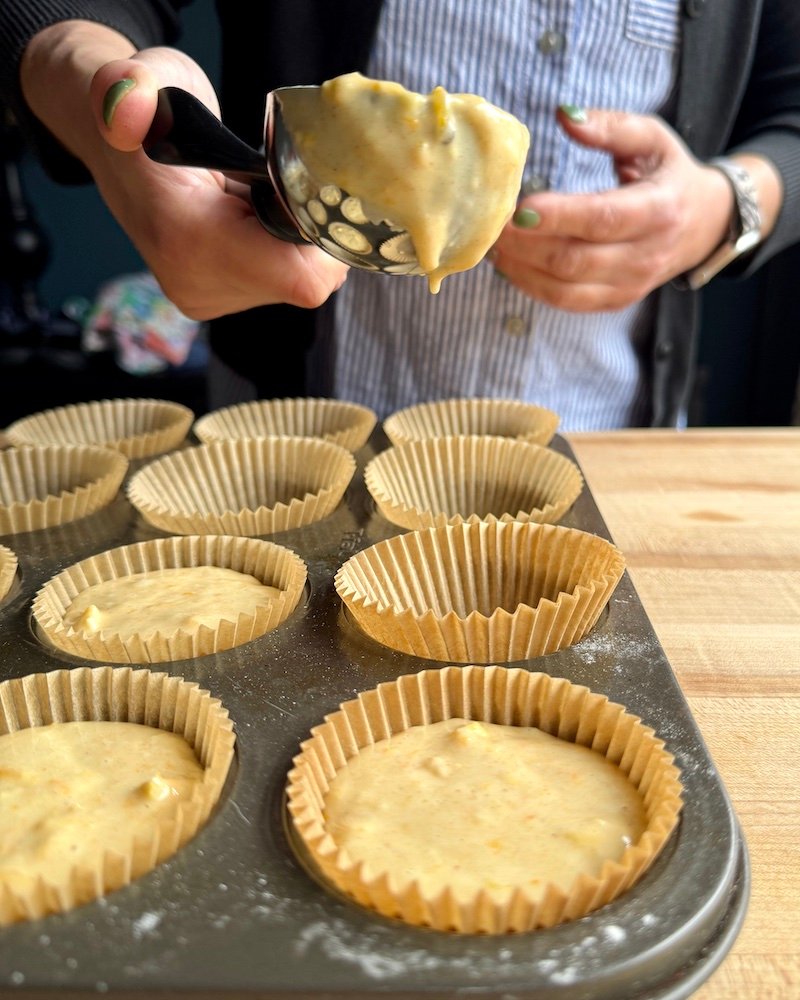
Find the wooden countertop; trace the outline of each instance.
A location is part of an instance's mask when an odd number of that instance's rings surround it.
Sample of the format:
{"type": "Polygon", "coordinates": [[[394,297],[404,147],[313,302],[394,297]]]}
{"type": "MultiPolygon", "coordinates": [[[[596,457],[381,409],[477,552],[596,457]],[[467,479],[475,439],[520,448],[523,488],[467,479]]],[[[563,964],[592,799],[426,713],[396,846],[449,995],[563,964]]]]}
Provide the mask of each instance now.
{"type": "Polygon", "coordinates": [[[800,997],[800,428],[738,429],[677,431],[639,430],[567,435],[616,544],[624,552],[633,581],[684,692],[741,821],[752,864],[752,892],[744,926],[727,958],[695,995],[698,1000],[786,1000],[800,997]]]}

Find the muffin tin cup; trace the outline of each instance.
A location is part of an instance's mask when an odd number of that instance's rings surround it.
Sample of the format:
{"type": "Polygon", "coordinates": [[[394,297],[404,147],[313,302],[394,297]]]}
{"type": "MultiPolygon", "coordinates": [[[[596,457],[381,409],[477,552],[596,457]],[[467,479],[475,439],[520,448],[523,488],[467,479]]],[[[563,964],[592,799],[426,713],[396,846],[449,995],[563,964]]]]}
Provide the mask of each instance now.
{"type": "Polygon", "coordinates": [[[19,446],[0,451],[0,534],[11,534],[51,527],[79,519],[107,506],[117,494],[128,469],[128,459],[120,453],[107,447],[87,445],[63,445],[59,446],[19,446]]]}
{"type": "Polygon", "coordinates": [[[24,891],[18,879],[12,884],[0,874],[0,926],[69,910],[129,884],[176,853],[206,823],[222,792],[233,758],[235,741],[232,724],[221,703],[195,684],[166,674],[123,667],[97,666],[34,674],[0,683],[0,734],[62,722],[85,721],[133,722],[181,734],[190,745],[204,769],[203,778],[190,797],[164,812],[154,823],[152,833],[131,840],[121,833],[118,844],[91,863],[73,866],[63,882],[53,883],[40,879],[24,891]]]}
{"type": "Polygon", "coordinates": [[[194,412],[180,403],[165,400],[137,398],[94,401],[69,405],[38,412],[15,421],[6,430],[7,439],[14,445],[85,444],[99,444],[113,448],[130,459],[138,459],[162,453],[177,447],[185,438],[194,419],[194,412]]]}
{"type": "Polygon", "coordinates": [[[250,641],[279,626],[297,607],[307,580],[307,569],[303,560],[291,550],[270,541],[229,536],[181,536],[146,541],[105,551],[69,567],[48,581],[37,593],[32,604],[33,621],[42,641],[75,656],[117,663],[167,662],[209,655],[250,641]],[[264,584],[281,590],[279,596],[241,612],[235,620],[221,619],[215,628],[204,625],[192,630],[182,628],[170,634],[158,632],[125,636],[110,631],[86,632],[64,623],[64,615],[77,596],[89,586],[127,576],[171,568],[186,568],[196,566],[219,566],[252,576],[264,584]]]}
{"type": "Polygon", "coordinates": [[[386,449],[369,461],[364,471],[364,482],[381,515],[393,523],[411,530],[475,521],[510,520],[557,523],[576,499],[584,486],[582,474],[574,462],[546,447],[521,440],[485,435],[465,435],[410,442],[386,449]]]}
{"type": "MultiPolygon", "coordinates": [[[[493,934],[528,931],[581,917],[628,890],[654,862],[677,823],[681,808],[681,782],[672,757],[650,728],[605,697],[562,679],[518,669],[469,666],[424,671],[381,685],[344,704],[311,733],[296,757],[287,782],[288,809],[299,835],[325,879],[363,905],[391,917],[443,931],[493,934]],[[325,820],[325,797],[335,776],[364,748],[416,726],[426,726],[454,717],[511,726],[535,727],[549,734],[596,750],[621,769],[641,794],[646,814],[646,828],[637,842],[626,847],[619,861],[607,860],[597,876],[579,875],[568,890],[551,883],[536,891],[522,887],[504,892],[483,890],[468,898],[437,878],[429,886],[395,869],[369,870],[334,839],[325,820]]],[[[387,858],[391,856],[391,844],[386,845],[387,858]]]]}
{"type": "Polygon", "coordinates": [[[337,572],[334,583],[340,598],[361,629],[374,640],[397,650],[425,658],[467,663],[505,662],[532,658],[566,648],[582,639],[597,621],[625,569],[624,555],[610,542],[592,533],[557,525],[496,521],[455,524],[408,533],[379,542],[349,558],[337,572]]]}
{"type": "Polygon", "coordinates": [[[457,398],[416,404],[394,412],[383,421],[383,430],[392,445],[454,435],[489,435],[516,438],[547,446],[551,442],[560,422],[558,414],[542,406],[513,399],[473,398],[457,398]]]}
{"type": "Polygon", "coordinates": [[[347,401],[324,398],[300,397],[251,401],[215,410],[197,420],[193,428],[195,435],[203,442],[270,436],[314,437],[333,442],[353,452],[359,450],[367,441],[376,424],[377,416],[369,407],[347,401]]]}
{"type": "Polygon", "coordinates": [[[319,521],[327,517],[339,504],[356,471],[356,463],[350,451],[334,443],[311,438],[263,437],[249,439],[217,441],[172,453],[150,463],[131,477],[127,489],[128,498],[147,522],[163,530],[183,534],[222,534],[251,536],[271,534],[319,521]]]}

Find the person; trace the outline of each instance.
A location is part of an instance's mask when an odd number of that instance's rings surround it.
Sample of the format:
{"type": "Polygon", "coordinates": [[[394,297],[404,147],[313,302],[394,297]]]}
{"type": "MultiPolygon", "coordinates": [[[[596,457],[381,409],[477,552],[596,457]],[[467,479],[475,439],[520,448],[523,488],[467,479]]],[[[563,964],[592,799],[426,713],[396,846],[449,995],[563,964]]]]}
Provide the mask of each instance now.
{"type": "Polygon", "coordinates": [[[260,145],[265,93],[278,86],[316,83],[355,69],[424,93],[436,86],[478,93],[526,121],[533,137],[519,205],[486,262],[446,279],[438,296],[429,295],[424,279],[377,276],[341,267],[314,248],[281,244],[260,229],[247,205],[227,191],[217,174],[154,165],[138,147],[151,121],[158,86],[177,85],[192,91],[218,114],[221,106],[204,71],[176,48],[181,1],[5,0],[0,17],[0,93],[18,117],[52,175],[65,181],[91,178],[170,298],[190,317],[211,320],[212,382],[228,386],[212,405],[239,398],[302,394],[334,395],[372,406],[381,417],[409,403],[451,396],[501,396],[528,399],[557,410],[563,430],[639,425],[684,426],[691,389],[698,327],[698,292],[685,286],[704,281],[701,265],[746,229],[743,252],[722,273],[749,274],[800,237],[800,6],[793,0],[628,0],[601,0],[585,5],[409,0],[217,4],[221,32],[223,120],[250,145],[260,145]],[[295,361],[274,363],[278,345],[295,361]]]}

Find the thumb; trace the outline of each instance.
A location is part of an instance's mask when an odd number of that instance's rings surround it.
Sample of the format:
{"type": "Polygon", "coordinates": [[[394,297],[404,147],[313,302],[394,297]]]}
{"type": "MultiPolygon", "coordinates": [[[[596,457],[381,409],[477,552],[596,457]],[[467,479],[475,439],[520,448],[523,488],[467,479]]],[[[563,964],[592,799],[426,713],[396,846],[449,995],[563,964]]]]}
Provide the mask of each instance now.
{"type": "Polygon", "coordinates": [[[108,144],[121,151],[133,151],[140,147],[152,123],[157,106],[158,80],[146,65],[132,58],[105,63],[94,75],[90,88],[90,99],[93,113],[100,133],[108,144]]]}

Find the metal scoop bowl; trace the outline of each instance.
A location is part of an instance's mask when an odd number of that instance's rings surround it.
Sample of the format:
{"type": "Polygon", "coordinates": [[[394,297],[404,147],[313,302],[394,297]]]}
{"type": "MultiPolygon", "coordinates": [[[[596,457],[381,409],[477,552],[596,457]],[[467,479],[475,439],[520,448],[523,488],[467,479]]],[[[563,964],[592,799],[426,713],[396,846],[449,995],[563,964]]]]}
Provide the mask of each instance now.
{"type": "Polygon", "coordinates": [[[321,183],[310,174],[297,153],[283,116],[284,103],[312,99],[318,87],[290,87],[278,89],[267,94],[264,130],[264,153],[256,150],[232,133],[205,105],[187,91],[174,87],[159,89],[156,115],[142,145],[147,155],[156,162],[172,166],[197,167],[216,170],[232,180],[247,183],[254,211],[265,229],[279,239],[296,243],[311,242],[346,264],[369,271],[396,274],[422,274],[409,234],[388,220],[370,218],[359,198],[331,184],[321,183]]]}

